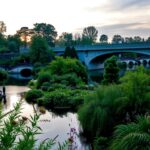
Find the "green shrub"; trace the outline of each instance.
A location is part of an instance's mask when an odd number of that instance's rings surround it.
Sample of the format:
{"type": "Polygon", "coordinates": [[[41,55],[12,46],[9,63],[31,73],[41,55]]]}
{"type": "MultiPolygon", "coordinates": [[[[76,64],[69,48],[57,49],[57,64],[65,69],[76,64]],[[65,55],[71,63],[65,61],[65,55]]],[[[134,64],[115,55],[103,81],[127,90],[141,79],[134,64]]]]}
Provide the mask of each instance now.
{"type": "Polygon", "coordinates": [[[45,105],[47,105],[51,107],[66,107],[75,108],[82,104],[83,104],[84,100],[84,97],[89,93],[86,91],[77,90],[63,89],[55,89],[57,90],[47,93],[46,94],[44,100],[45,105]]]}
{"type": "Polygon", "coordinates": [[[109,134],[111,134],[113,128],[118,120],[117,121],[116,114],[119,118],[121,113],[122,114],[124,112],[120,112],[119,109],[119,104],[120,106],[122,101],[118,99],[123,98],[123,94],[119,86],[115,85],[111,85],[109,86],[102,86],[97,89],[96,92],[95,92],[91,94],[86,97],[84,105],[81,107],[78,113],[79,115],[79,119],[82,125],[84,131],[89,134],[89,136],[93,138],[99,135],[101,136],[105,136],[109,134]]]}
{"type": "Polygon", "coordinates": [[[109,150],[149,150],[150,148],[150,142],[149,144],[150,135],[149,130],[150,132],[150,120],[149,116],[141,116],[136,119],[136,122],[132,122],[127,124],[121,124],[117,126],[113,137],[111,147],[110,145],[109,150]]]}
{"type": "Polygon", "coordinates": [[[36,83],[36,80],[31,80],[28,82],[28,86],[31,87],[35,87],[36,83]]]}
{"type": "Polygon", "coordinates": [[[8,73],[4,70],[0,69],[0,83],[4,83],[4,80],[5,82],[8,78],[8,73]]]}
{"type": "Polygon", "coordinates": [[[33,71],[32,72],[35,77],[37,77],[38,74],[41,70],[43,68],[41,63],[39,62],[35,62],[37,63],[34,63],[33,67],[33,71]]]}
{"type": "Polygon", "coordinates": [[[38,106],[39,105],[45,105],[45,101],[44,97],[41,97],[37,99],[38,106]]]}
{"type": "Polygon", "coordinates": [[[54,107],[59,107],[57,106],[61,107],[65,107],[68,106],[69,96],[69,94],[70,90],[66,90],[58,89],[60,90],[56,90],[49,93],[45,95],[45,104],[49,104],[47,105],[54,107]]]}
{"type": "Polygon", "coordinates": [[[33,90],[28,91],[25,96],[25,99],[29,102],[36,102],[37,99],[42,97],[43,96],[43,92],[42,91],[37,89],[33,89],[33,90]]]}
{"type": "Polygon", "coordinates": [[[9,52],[8,48],[4,46],[0,48],[0,53],[5,53],[9,52]]]}
{"type": "Polygon", "coordinates": [[[53,90],[60,89],[66,89],[68,87],[66,85],[59,83],[56,83],[52,84],[52,85],[49,89],[51,90],[53,87],[53,90]]]}
{"type": "Polygon", "coordinates": [[[41,87],[42,90],[44,91],[48,91],[49,87],[51,86],[50,82],[44,82],[41,87]]]}
{"type": "Polygon", "coordinates": [[[50,82],[51,80],[51,75],[47,72],[41,72],[38,77],[37,80],[37,88],[40,88],[43,84],[45,82],[50,82]]]}
{"type": "Polygon", "coordinates": [[[69,74],[65,74],[61,76],[57,75],[53,75],[51,82],[54,83],[59,83],[63,84],[67,86],[74,86],[72,87],[79,85],[80,84],[84,84],[81,78],[79,77],[74,73],[67,73],[69,74]]]}
{"type": "Polygon", "coordinates": [[[84,81],[86,84],[87,82],[87,72],[85,67],[79,60],[75,59],[67,58],[65,59],[61,57],[56,57],[56,59],[51,62],[44,70],[46,71],[49,70],[51,74],[52,75],[56,75],[61,76],[67,74],[73,73],[77,75],[77,77],[81,78],[83,82],[84,81]]]}

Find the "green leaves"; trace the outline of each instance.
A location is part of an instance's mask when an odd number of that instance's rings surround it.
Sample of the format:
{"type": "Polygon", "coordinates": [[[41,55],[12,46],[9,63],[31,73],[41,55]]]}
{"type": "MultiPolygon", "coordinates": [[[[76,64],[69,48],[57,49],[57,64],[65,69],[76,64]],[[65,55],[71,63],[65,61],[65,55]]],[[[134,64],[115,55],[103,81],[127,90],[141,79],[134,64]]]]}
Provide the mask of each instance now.
{"type": "Polygon", "coordinates": [[[119,77],[119,69],[117,65],[117,58],[114,56],[112,56],[112,57],[106,60],[104,66],[104,76],[103,74],[104,79],[103,79],[102,83],[106,85],[109,84],[118,83],[119,77]]]}
{"type": "Polygon", "coordinates": [[[41,62],[39,63],[45,64],[49,62],[49,58],[48,45],[45,39],[41,36],[34,36],[32,39],[31,47],[30,52],[30,56],[31,62],[35,63],[37,62],[41,62]]]}
{"type": "Polygon", "coordinates": [[[28,119],[29,123],[27,126],[25,123],[25,121],[21,120],[21,113],[20,111],[21,103],[18,103],[14,108],[14,110],[9,113],[6,114],[9,115],[7,119],[3,118],[7,115],[4,115],[0,114],[0,124],[0,149],[3,150],[37,150],[49,150],[54,144],[55,143],[54,140],[48,139],[44,141],[37,147],[36,146],[36,141],[37,141],[35,137],[37,134],[41,134],[41,128],[37,125],[40,115],[39,116],[36,112],[35,115],[30,117],[30,119],[28,119]],[[1,120],[4,119],[6,120],[1,120]]]}
{"type": "Polygon", "coordinates": [[[150,142],[149,144],[150,138],[150,132],[149,134],[150,126],[150,121],[149,117],[138,117],[136,123],[130,123],[126,125],[118,125],[114,133],[114,138],[110,147],[110,150],[121,150],[119,149],[128,150],[135,150],[144,149],[146,150],[150,149],[150,142]]]}

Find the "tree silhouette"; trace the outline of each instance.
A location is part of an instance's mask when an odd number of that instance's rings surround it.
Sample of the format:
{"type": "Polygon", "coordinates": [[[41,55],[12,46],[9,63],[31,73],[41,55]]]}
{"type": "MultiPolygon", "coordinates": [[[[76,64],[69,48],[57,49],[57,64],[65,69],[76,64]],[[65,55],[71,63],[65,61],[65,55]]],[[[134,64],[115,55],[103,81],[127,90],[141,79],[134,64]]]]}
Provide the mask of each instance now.
{"type": "Polygon", "coordinates": [[[107,43],[108,41],[108,36],[104,34],[102,35],[101,35],[99,40],[100,40],[101,43],[107,43]]]}
{"type": "Polygon", "coordinates": [[[57,33],[54,26],[50,24],[42,23],[37,23],[35,24],[34,25],[34,30],[37,34],[42,36],[43,37],[44,37],[48,44],[48,45],[53,47],[55,45],[55,41],[57,36],[57,33]]]}
{"type": "Polygon", "coordinates": [[[78,56],[76,51],[74,47],[72,47],[72,48],[67,46],[64,53],[64,58],[68,57],[73,58],[77,58],[78,60],[78,56]]]}
{"type": "Polygon", "coordinates": [[[117,65],[117,58],[114,56],[111,57],[105,61],[104,66],[104,75],[103,76],[104,78],[102,82],[104,83],[102,84],[106,84],[117,83],[119,79],[119,69],[117,65]]]}
{"type": "Polygon", "coordinates": [[[33,63],[40,62],[42,64],[48,63],[49,62],[49,58],[48,45],[46,41],[43,37],[39,36],[37,36],[37,35],[33,37],[32,40],[31,46],[30,53],[31,62],[33,63]]]}
{"type": "Polygon", "coordinates": [[[94,26],[90,26],[85,28],[84,27],[82,35],[82,39],[88,43],[84,43],[87,44],[91,44],[95,42],[96,42],[98,32],[96,28],[94,26]]]}

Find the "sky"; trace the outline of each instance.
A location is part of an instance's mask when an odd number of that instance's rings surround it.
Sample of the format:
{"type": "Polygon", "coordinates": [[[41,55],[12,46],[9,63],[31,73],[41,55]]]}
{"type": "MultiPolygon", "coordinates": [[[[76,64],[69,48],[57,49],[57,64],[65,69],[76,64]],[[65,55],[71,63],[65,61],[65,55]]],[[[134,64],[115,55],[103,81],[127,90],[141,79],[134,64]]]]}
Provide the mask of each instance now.
{"type": "Polygon", "coordinates": [[[142,37],[146,38],[150,36],[150,0],[0,0],[1,7],[0,10],[0,21],[4,21],[7,27],[7,34],[15,34],[17,29],[18,31],[22,27],[26,26],[33,29],[33,24],[38,23],[45,23],[52,24],[56,29],[59,35],[63,32],[82,33],[84,27],[90,26],[94,26],[99,30],[99,35],[106,34],[111,37],[115,34],[119,34],[123,36],[136,36],[138,35],[142,37]]]}

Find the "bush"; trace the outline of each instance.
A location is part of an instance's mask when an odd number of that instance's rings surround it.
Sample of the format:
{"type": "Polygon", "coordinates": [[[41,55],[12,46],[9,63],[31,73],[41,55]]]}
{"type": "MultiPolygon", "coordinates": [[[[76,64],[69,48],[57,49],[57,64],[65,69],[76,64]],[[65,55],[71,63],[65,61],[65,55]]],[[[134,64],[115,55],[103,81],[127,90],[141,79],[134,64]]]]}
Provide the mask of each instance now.
{"type": "Polygon", "coordinates": [[[28,86],[31,87],[35,87],[36,83],[36,80],[31,80],[28,82],[28,86]]]}
{"type": "Polygon", "coordinates": [[[42,90],[44,91],[48,91],[49,87],[51,86],[50,82],[44,82],[41,87],[42,90]]]}
{"type": "Polygon", "coordinates": [[[34,63],[33,67],[33,71],[32,72],[35,77],[37,77],[38,74],[41,70],[43,68],[41,63],[39,62],[35,62],[37,63],[34,63]]]}
{"type": "Polygon", "coordinates": [[[78,76],[74,73],[69,73],[71,74],[67,73],[69,74],[61,75],[63,76],[53,75],[52,80],[51,82],[54,83],[59,83],[63,84],[67,86],[72,86],[72,87],[76,86],[80,84],[84,84],[81,78],[80,77],[76,77],[78,76]]]}
{"type": "Polygon", "coordinates": [[[51,80],[51,75],[47,72],[41,72],[38,77],[37,82],[37,88],[40,88],[43,84],[45,82],[50,82],[51,80]]]}
{"type": "Polygon", "coordinates": [[[33,89],[33,90],[28,91],[25,96],[25,99],[29,102],[36,102],[37,99],[42,97],[43,96],[43,92],[42,91],[37,89],[33,89]]]}
{"type": "Polygon", "coordinates": [[[53,83],[51,87],[49,87],[49,91],[51,91],[53,88],[53,91],[57,89],[66,89],[67,88],[66,85],[58,83],[54,83],[54,85],[53,83]]]}
{"type": "Polygon", "coordinates": [[[78,113],[79,115],[79,119],[82,125],[84,131],[90,135],[88,136],[93,138],[100,135],[101,136],[105,136],[111,134],[112,131],[114,126],[115,126],[118,121],[118,119],[123,112],[120,112],[119,109],[119,105],[122,105],[119,103],[121,103],[119,99],[123,97],[123,94],[119,86],[115,85],[112,85],[108,86],[102,86],[97,89],[96,92],[95,92],[91,94],[86,97],[84,105],[81,107],[78,113]],[[117,114],[117,118],[116,116],[117,114]]]}
{"type": "Polygon", "coordinates": [[[0,68],[0,83],[4,83],[4,80],[5,82],[8,78],[8,74],[5,70],[1,70],[0,68]]]}
{"type": "Polygon", "coordinates": [[[52,75],[56,75],[61,76],[67,74],[73,73],[77,75],[77,77],[81,78],[83,82],[84,81],[86,84],[87,82],[87,72],[85,66],[83,66],[83,65],[79,60],[75,59],[67,58],[65,59],[61,57],[56,57],[56,59],[52,61],[49,65],[45,70],[45,71],[49,70],[51,74],[52,75]]]}
{"type": "Polygon", "coordinates": [[[64,107],[75,108],[82,104],[83,104],[85,95],[89,94],[88,93],[87,91],[74,90],[64,89],[58,89],[49,93],[46,93],[45,97],[44,98],[44,104],[49,106],[50,107],[64,107]]]}

